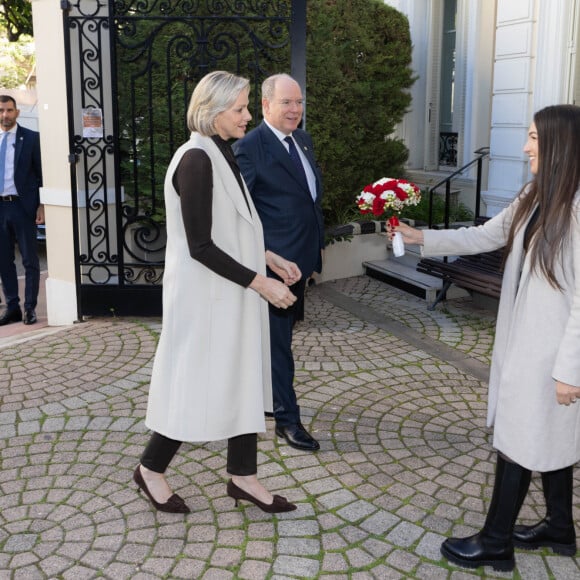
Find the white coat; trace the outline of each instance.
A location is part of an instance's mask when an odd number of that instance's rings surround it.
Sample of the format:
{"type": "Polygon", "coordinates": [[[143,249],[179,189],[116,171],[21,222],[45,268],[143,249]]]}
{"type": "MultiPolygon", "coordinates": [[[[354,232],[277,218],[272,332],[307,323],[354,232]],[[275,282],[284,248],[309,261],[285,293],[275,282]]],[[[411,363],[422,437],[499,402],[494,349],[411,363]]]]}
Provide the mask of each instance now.
{"type": "Polygon", "coordinates": [[[164,186],[167,226],[167,244],[163,285],[163,326],[154,361],[145,423],[149,429],[179,441],[198,442],[225,439],[242,434],[265,432],[264,410],[272,410],[272,397],[268,313],[268,303],[254,290],[240,286],[215,273],[190,256],[178,194],[173,187],[172,178],[182,156],[190,148],[202,148],[211,159],[213,173],[212,238],[217,246],[243,265],[265,275],[265,252],[261,222],[247,190],[246,197],[250,210],[228,163],[212,139],[193,132],[189,141],[177,150],[168,168],[164,186]]]}
{"type": "MultiPolygon", "coordinates": [[[[561,260],[557,261],[556,274],[564,290],[554,289],[540,273],[530,271],[530,260],[523,247],[525,224],[517,233],[504,271],[489,381],[488,426],[494,426],[493,446],[515,462],[530,470],[551,471],[572,465],[580,459],[580,404],[565,406],[557,403],[555,380],[580,387],[580,209],[577,195],[573,211],[570,237],[566,242],[561,260]]],[[[505,245],[518,198],[511,205],[482,226],[456,230],[424,232],[424,255],[434,256],[472,254],[499,249],[505,245]]]]}

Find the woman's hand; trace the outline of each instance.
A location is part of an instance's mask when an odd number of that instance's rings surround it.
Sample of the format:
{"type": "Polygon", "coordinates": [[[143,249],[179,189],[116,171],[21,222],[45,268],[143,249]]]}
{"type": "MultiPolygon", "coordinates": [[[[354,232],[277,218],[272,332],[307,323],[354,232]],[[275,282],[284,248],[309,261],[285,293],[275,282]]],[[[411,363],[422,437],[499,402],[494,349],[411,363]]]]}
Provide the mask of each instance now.
{"type": "Polygon", "coordinates": [[[271,304],[278,308],[286,309],[296,302],[297,298],[289,289],[287,285],[273,278],[269,278],[258,273],[250,284],[249,287],[256,291],[271,304]]]}
{"type": "Polygon", "coordinates": [[[404,223],[400,222],[398,226],[393,226],[387,223],[387,232],[392,239],[394,232],[400,232],[403,238],[404,244],[415,244],[422,245],[424,242],[423,236],[423,232],[404,223]]]}
{"type": "Polygon", "coordinates": [[[578,398],[580,398],[580,387],[576,387],[556,380],[556,395],[558,403],[564,405],[568,406],[572,403],[575,403],[578,398]]]}
{"type": "Polygon", "coordinates": [[[284,282],[288,287],[298,282],[301,278],[302,274],[298,266],[293,262],[287,260],[267,249],[266,254],[266,263],[269,268],[284,281],[284,282]]]}

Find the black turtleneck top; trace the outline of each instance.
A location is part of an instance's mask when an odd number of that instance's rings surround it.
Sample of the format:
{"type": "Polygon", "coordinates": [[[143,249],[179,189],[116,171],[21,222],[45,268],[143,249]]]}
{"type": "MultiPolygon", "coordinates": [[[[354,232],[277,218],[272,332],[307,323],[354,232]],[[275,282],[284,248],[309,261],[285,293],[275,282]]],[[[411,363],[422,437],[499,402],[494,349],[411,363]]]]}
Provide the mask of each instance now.
{"type": "MultiPolygon", "coordinates": [[[[206,152],[200,149],[190,149],[183,155],[173,176],[173,184],[181,200],[181,210],[191,257],[219,275],[244,287],[249,286],[257,272],[248,269],[218,247],[211,238],[213,189],[212,166],[210,159],[206,152]]],[[[212,138],[229,164],[240,186],[241,194],[250,208],[244,191],[242,177],[230,144],[215,134],[212,138]]]]}

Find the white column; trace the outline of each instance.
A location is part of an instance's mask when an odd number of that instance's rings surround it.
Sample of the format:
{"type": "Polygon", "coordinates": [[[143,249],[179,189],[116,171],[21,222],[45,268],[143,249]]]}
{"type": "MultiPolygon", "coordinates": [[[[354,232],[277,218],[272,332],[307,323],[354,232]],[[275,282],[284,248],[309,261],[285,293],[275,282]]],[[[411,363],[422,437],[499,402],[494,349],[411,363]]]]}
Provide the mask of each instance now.
{"type": "Polygon", "coordinates": [[[536,15],[534,11],[536,2],[532,0],[498,0],[497,6],[494,80],[492,96],[492,109],[488,190],[482,194],[487,207],[487,215],[495,215],[512,200],[527,178],[527,163],[522,152],[531,116],[535,51],[536,15]]]}
{"type": "MultiPolygon", "coordinates": [[[[464,111],[461,141],[463,145],[463,151],[461,157],[464,163],[471,161],[475,157],[474,152],[478,148],[489,146],[489,136],[491,113],[492,75],[494,56],[494,36],[489,32],[495,29],[495,4],[486,0],[476,0],[463,3],[463,18],[464,24],[461,30],[461,36],[466,36],[463,77],[464,95],[464,111]]],[[[474,179],[477,173],[473,168],[470,175],[474,179]]]]}
{"type": "Polygon", "coordinates": [[[547,2],[538,0],[538,27],[536,57],[537,63],[534,77],[533,98],[534,112],[548,105],[561,104],[567,102],[567,83],[570,72],[571,43],[573,32],[574,0],[551,0],[547,2]]]}
{"type": "Polygon", "coordinates": [[[408,169],[423,169],[425,164],[425,150],[423,145],[426,133],[425,110],[425,103],[427,88],[427,71],[429,59],[430,33],[429,21],[431,8],[431,3],[423,0],[385,0],[385,3],[405,14],[409,21],[412,45],[412,61],[413,73],[416,77],[416,81],[410,89],[412,104],[410,111],[404,116],[403,120],[396,128],[394,134],[404,141],[409,150],[409,157],[407,163],[408,169]]]}
{"type": "Polygon", "coordinates": [[[572,12],[572,0],[552,0],[548,2],[537,0],[497,0],[496,41],[492,110],[488,190],[482,194],[489,215],[495,215],[510,203],[521,188],[530,178],[527,159],[522,150],[527,138],[527,132],[535,111],[547,105],[566,102],[566,83],[569,65],[569,22],[572,12]]]}
{"type": "Polygon", "coordinates": [[[49,325],[61,325],[70,324],[77,320],[77,303],[74,264],[73,227],[72,221],[68,134],[67,111],[67,94],[64,53],[63,15],[59,0],[32,0],[33,21],[36,52],[38,108],[43,172],[43,186],[41,190],[41,201],[44,205],[46,218],[48,277],[46,284],[47,312],[49,325]]]}

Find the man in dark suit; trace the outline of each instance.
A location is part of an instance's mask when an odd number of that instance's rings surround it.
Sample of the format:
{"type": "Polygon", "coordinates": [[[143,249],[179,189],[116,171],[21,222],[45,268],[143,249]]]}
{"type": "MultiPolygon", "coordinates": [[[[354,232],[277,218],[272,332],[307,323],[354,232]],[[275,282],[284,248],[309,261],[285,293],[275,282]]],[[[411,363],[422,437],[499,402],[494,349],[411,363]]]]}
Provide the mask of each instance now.
{"type": "Polygon", "coordinates": [[[6,95],[0,95],[0,277],[6,301],[6,309],[0,319],[0,326],[23,320],[24,324],[34,324],[37,320],[36,309],[40,277],[39,260],[37,250],[36,225],[44,222],[44,213],[39,201],[39,189],[42,183],[42,178],[39,134],[18,125],[16,121],[20,113],[13,98],[6,95]],[[24,319],[20,304],[15,258],[15,242],[17,241],[25,272],[24,319]]]}
{"type": "MultiPolygon", "coordinates": [[[[324,230],[321,206],[322,177],[314,156],[312,141],[309,134],[298,128],[302,118],[304,107],[302,92],[298,83],[290,75],[281,74],[267,78],[262,85],[262,107],[264,120],[260,125],[234,144],[237,160],[262,222],[266,248],[296,263],[302,271],[302,279],[290,288],[299,299],[287,311],[270,306],[270,323],[274,409],[277,436],[284,438],[291,446],[301,450],[316,451],[321,447],[302,425],[294,387],[294,361],[292,351],[292,330],[295,320],[300,317],[306,281],[314,271],[321,272],[321,253],[324,243],[324,230]]],[[[277,277],[268,270],[268,277],[277,277]]]]}

